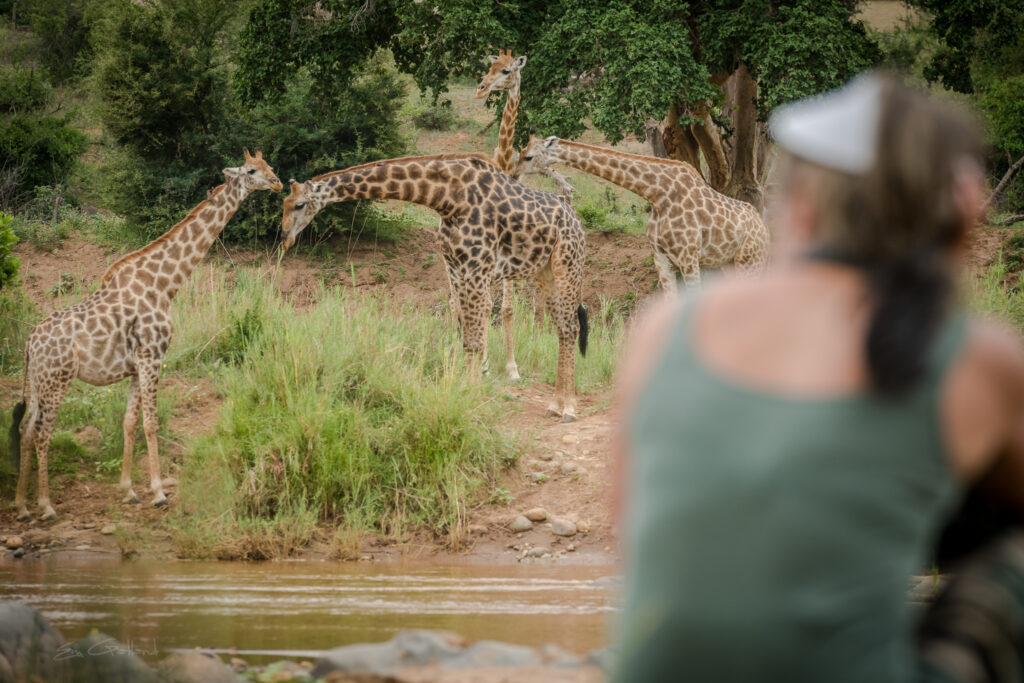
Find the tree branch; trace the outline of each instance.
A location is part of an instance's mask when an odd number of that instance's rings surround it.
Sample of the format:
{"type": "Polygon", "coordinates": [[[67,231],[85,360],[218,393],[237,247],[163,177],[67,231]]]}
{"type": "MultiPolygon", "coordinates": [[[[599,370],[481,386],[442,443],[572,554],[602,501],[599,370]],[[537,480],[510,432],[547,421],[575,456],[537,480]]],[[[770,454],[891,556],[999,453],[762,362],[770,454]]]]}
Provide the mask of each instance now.
{"type": "Polygon", "coordinates": [[[983,213],[987,213],[989,207],[995,198],[1024,163],[1024,156],[1011,165],[995,188],[986,200],[982,207],[983,213]]]}
{"type": "Polygon", "coordinates": [[[1019,214],[1010,216],[1002,221],[1003,226],[1010,226],[1018,222],[1024,221],[1024,214],[1019,214]]]}

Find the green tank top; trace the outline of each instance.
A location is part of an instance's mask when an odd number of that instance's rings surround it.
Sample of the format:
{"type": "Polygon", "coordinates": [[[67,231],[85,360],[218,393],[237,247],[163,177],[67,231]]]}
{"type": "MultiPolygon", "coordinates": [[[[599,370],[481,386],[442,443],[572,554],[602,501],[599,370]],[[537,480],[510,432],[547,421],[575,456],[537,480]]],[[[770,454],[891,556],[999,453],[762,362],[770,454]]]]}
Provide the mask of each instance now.
{"type": "Polygon", "coordinates": [[[940,525],[960,497],[939,429],[939,390],[943,376],[964,341],[966,323],[961,315],[949,318],[933,343],[925,378],[898,399],[865,394],[817,400],[784,398],[739,385],[704,365],[693,353],[691,331],[696,301],[691,301],[678,319],[665,352],[631,414],[627,515],[624,528],[627,569],[624,608],[618,623],[618,667],[613,680],[630,683],[648,681],[795,683],[880,683],[912,680],[916,667],[912,644],[912,614],[907,601],[908,577],[928,565],[929,549],[940,525]]]}

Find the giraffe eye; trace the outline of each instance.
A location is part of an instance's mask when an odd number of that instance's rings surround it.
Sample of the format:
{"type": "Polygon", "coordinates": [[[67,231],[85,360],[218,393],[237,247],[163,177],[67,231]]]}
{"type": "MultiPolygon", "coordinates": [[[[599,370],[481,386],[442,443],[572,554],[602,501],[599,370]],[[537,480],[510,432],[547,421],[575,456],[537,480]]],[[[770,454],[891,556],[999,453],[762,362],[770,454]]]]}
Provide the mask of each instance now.
{"type": "Polygon", "coordinates": [[[255,173],[255,169],[250,169],[248,172],[249,175],[253,175],[255,173]]]}
{"type": "Polygon", "coordinates": [[[534,155],[528,155],[523,158],[527,161],[531,161],[533,159],[534,155]]]}
{"type": "Polygon", "coordinates": [[[295,209],[301,209],[305,206],[305,202],[300,202],[302,203],[296,203],[294,206],[295,209]]]}
{"type": "Polygon", "coordinates": [[[510,73],[510,69],[508,68],[506,68],[501,70],[503,74],[508,74],[510,73]]]}

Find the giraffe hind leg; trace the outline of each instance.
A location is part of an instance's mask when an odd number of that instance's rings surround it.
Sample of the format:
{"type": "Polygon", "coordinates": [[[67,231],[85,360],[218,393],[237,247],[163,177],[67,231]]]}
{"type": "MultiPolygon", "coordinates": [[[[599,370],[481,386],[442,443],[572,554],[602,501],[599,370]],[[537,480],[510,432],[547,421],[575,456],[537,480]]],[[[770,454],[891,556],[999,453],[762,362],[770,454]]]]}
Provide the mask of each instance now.
{"type": "Polygon", "coordinates": [[[19,475],[15,503],[17,511],[17,520],[22,521],[27,521],[32,518],[27,505],[27,495],[28,483],[31,476],[33,457],[35,453],[35,445],[38,420],[38,401],[33,395],[28,401],[26,414],[20,427],[19,442],[19,475]]]}
{"type": "Polygon", "coordinates": [[[134,455],[135,440],[140,411],[139,390],[138,376],[131,376],[129,395],[127,402],[125,417],[123,422],[124,438],[124,443],[122,473],[119,487],[125,494],[122,503],[139,504],[139,499],[132,487],[131,480],[131,472],[134,455]]]}
{"type": "Polygon", "coordinates": [[[157,439],[158,418],[157,413],[156,395],[160,369],[160,358],[140,365],[139,375],[140,393],[140,400],[142,405],[143,425],[147,445],[150,479],[150,488],[154,495],[152,506],[161,507],[167,505],[167,499],[162,487],[157,439]]]}
{"type": "Polygon", "coordinates": [[[502,302],[501,311],[506,351],[506,371],[510,380],[519,380],[520,376],[514,354],[513,325],[513,300],[515,289],[513,281],[506,279],[502,283],[502,302]]]}

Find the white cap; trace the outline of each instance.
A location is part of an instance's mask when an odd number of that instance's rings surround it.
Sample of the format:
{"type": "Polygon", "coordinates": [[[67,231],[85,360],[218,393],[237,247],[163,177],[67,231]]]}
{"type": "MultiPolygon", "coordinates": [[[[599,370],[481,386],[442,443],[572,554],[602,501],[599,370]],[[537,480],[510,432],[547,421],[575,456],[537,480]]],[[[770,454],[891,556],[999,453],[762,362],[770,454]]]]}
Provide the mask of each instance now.
{"type": "Polygon", "coordinates": [[[771,134],[777,143],[793,155],[827,168],[854,175],[866,173],[874,166],[876,153],[876,138],[881,109],[882,80],[876,76],[868,74],[859,76],[841,88],[813,98],[804,99],[781,107],[772,114],[768,123],[771,134]]]}

